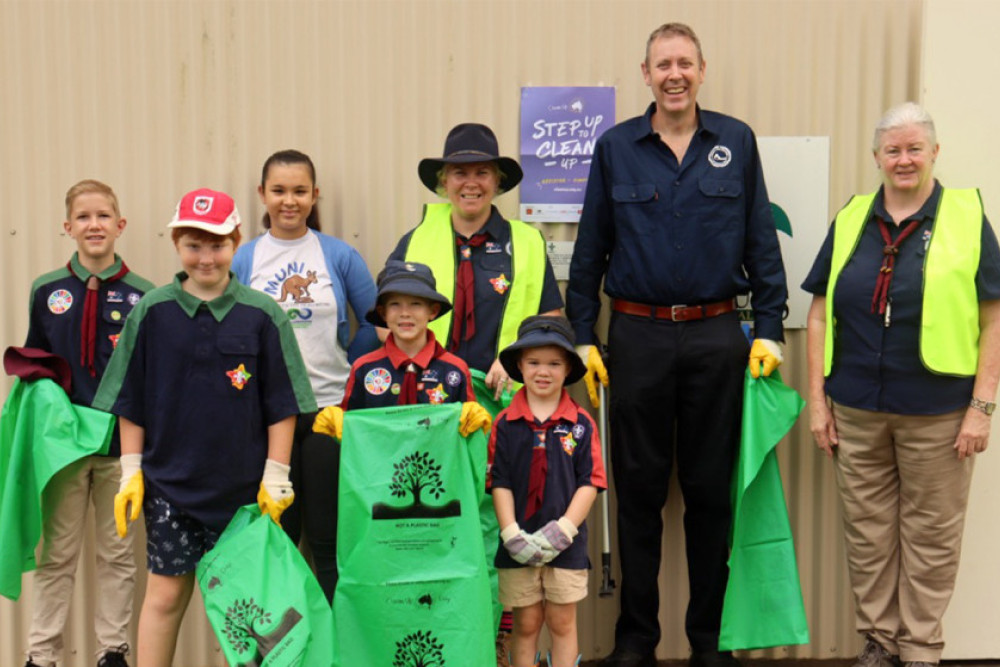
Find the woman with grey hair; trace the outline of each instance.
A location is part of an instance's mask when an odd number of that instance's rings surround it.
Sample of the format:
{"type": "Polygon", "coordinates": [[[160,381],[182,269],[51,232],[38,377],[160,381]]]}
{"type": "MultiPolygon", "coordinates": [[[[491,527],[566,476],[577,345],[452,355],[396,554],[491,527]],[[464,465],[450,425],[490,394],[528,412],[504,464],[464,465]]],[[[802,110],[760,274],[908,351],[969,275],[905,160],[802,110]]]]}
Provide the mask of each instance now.
{"type": "Polygon", "coordinates": [[[814,295],[808,318],[810,427],[819,448],[833,459],[842,503],[850,579],[855,598],[857,631],[866,639],[855,667],[924,666],[938,663],[944,645],[941,620],[954,588],[974,457],[987,447],[1000,367],[1000,252],[977,189],[945,189],[932,175],[939,149],[931,116],[918,104],[906,103],[890,109],[876,126],[872,152],[883,181],[877,192],[853,197],[837,216],[802,288],[814,295]]]}

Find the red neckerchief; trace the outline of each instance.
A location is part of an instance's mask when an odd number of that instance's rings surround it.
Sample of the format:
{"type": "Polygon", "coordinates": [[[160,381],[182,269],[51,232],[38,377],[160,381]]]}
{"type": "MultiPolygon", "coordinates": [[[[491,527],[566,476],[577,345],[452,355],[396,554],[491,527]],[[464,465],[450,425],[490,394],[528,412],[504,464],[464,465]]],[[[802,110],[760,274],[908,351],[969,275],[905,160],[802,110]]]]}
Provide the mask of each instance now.
{"type": "MultiPolygon", "coordinates": [[[[98,292],[101,284],[119,280],[129,273],[129,269],[122,260],[120,270],[106,279],[102,280],[96,275],[92,274],[85,280],[86,286],[86,291],[81,324],[81,348],[80,365],[87,369],[91,377],[96,377],[96,369],[94,364],[96,341],[96,332],[98,316],[98,292]]],[[[67,268],[73,273],[72,260],[67,263],[67,268]]]]}
{"type": "Polygon", "coordinates": [[[404,377],[399,396],[398,405],[411,405],[417,403],[416,391],[417,379],[417,374],[428,367],[433,359],[440,357],[446,352],[437,342],[433,332],[428,330],[428,341],[415,357],[411,358],[397,346],[391,333],[386,337],[385,345],[388,358],[393,367],[404,370],[404,377]]]}
{"type": "Polygon", "coordinates": [[[463,339],[468,342],[475,334],[474,304],[474,274],[471,260],[472,248],[482,246],[488,239],[488,235],[484,232],[478,232],[465,241],[461,236],[455,235],[455,242],[459,249],[459,263],[456,277],[453,322],[449,346],[454,351],[463,339]],[[464,322],[464,339],[462,334],[464,322]]]}
{"type": "Polygon", "coordinates": [[[920,224],[921,220],[912,220],[902,230],[894,242],[892,241],[889,227],[881,217],[876,216],[880,233],[885,244],[883,248],[883,259],[879,272],[871,303],[871,312],[883,315],[885,320],[885,326],[889,326],[890,318],[887,308],[889,289],[892,281],[895,258],[898,254],[901,243],[915,231],[920,224]]]}

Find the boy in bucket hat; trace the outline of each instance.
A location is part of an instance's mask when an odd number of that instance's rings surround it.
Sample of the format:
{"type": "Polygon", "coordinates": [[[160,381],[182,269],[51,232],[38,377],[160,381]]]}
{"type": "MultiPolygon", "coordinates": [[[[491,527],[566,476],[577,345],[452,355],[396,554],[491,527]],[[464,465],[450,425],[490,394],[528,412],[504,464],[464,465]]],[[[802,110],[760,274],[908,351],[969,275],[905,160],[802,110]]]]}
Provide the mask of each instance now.
{"type": "Polygon", "coordinates": [[[500,361],[513,379],[525,385],[515,395],[509,407],[496,416],[489,444],[490,469],[487,484],[492,494],[501,533],[495,563],[499,573],[501,603],[514,609],[513,649],[508,662],[513,667],[538,665],[537,641],[543,622],[547,624],[553,641],[547,664],[551,667],[569,667],[580,663],[576,627],[576,603],[587,596],[587,571],[590,567],[584,522],[599,490],[606,489],[606,479],[595,422],[569,395],[563,387],[580,379],[587,370],[574,348],[574,335],[567,319],[560,316],[535,316],[525,319],[519,327],[517,340],[500,352],[500,361]]]}
{"type": "Polygon", "coordinates": [[[231,196],[203,188],[184,195],[169,226],[183,268],[171,283],[149,292],[129,318],[94,401],[94,407],[118,414],[122,432],[121,487],[114,503],[118,533],[123,536],[143,508],[147,533],[147,587],[138,627],[138,654],[142,664],[172,664],[180,625],[194,587],[196,563],[214,544],[238,508],[254,501],[276,522],[293,498],[288,466],[296,414],[316,410],[314,398],[288,317],[269,296],[238,283],[228,269],[240,239],[239,216],[231,196]]]}
{"type": "MultiPolygon", "coordinates": [[[[377,327],[387,327],[390,332],[382,348],[361,357],[353,364],[341,406],[326,407],[318,414],[313,427],[314,431],[332,436],[338,444],[342,440],[344,411],[397,405],[463,403],[459,430],[465,437],[478,429],[488,430],[491,422],[488,412],[476,402],[467,365],[458,357],[444,350],[427,324],[451,309],[448,299],[437,291],[435,278],[429,267],[418,263],[389,260],[377,279],[378,292],[375,307],[367,313],[366,320],[377,327]]],[[[337,510],[336,506],[330,508],[331,521],[336,521],[337,510]]],[[[334,489],[331,498],[336,499],[338,492],[334,489]]],[[[337,484],[336,476],[330,482],[337,484]]],[[[339,463],[339,449],[336,456],[339,463]]]]}

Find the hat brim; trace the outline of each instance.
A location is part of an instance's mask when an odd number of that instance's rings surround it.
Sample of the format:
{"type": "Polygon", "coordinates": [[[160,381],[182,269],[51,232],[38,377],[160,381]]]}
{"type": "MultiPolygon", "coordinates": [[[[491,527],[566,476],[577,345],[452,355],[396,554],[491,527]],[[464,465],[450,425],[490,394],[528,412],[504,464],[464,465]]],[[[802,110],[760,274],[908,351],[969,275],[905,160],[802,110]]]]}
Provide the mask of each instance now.
{"type": "Polygon", "coordinates": [[[524,382],[522,373],[518,365],[523,350],[527,349],[550,346],[558,347],[566,351],[570,367],[564,384],[569,385],[578,381],[587,373],[586,365],[576,352],[575,348],[567,342],[564,336],[546,331],[537,331],[529,334],[519,339],[500,352],[499,359],[504,369],[513,380],[520,383],[524,382]]]}
{"type": "Polygon", "coordinates": [[[520,166],[514,159],[507,157],[492,157],[474,154],[464,154],[445,158],[425,158],[418,164],[418,172],[421,182],[431,191],[438,195],[438,172],[447,164],[463,164],[485,162],[493,162],[497,164],[502,175],[500,180],[498,194],[508,192],[518,185],[523,177],[523,172],[520,166]]]}
{"type": "Polygon", "coordinates": [[[167,224],[168,228],[192,228],[201,230],[214,235],[223,236],[227,236],[240,225],[230,222],[222,224],[216,224],[206,223],[202,221],[184,220],[175,220],[167,224]]]}
{"type": "Polygon", "coordinates": [[[365,314],[365,320],[372,325],[379,327],[387,328],[387,324],[383,317],[378,313],[378,306],[381,302],[381,297],[386,294],[395,293],[421,297],[426,299],[441,306],[437,315],[430,321],[434,321],[452,310],[452,306],[446,297],[436,292],[431,292],[428,287],[418,293],[417,290],[393,289],[391,283],[388,289],[381,290],[374,306],[365,314]]]}

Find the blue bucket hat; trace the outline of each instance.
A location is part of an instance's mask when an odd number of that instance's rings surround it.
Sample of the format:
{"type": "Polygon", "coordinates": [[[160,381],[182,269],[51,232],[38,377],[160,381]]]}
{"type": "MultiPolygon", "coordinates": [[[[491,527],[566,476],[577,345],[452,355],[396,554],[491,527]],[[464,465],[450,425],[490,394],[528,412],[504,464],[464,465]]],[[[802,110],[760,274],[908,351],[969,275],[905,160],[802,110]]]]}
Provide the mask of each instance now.
{"type": "Polygon", "coordinates": [[[512,379],[518,382],[523,382],[523,377],[518,365],[522,350],[547,346],[556,346],[566,351],[570,368],[565,383],[567,385],[574,383],[583,377],[587,370],[584,363],[575,350],[575,335],[567,318],[560,316],[537,315],[526,318],[519,326],[517,340],[500,352],[499,359],[503,367],[512,379]]]}
{"type": "Polygon", "coordinates": [[[429,301],[440,304],[439,317],[451,310],[452,306],[448,298],[436,291],[436,281],[430,267],[424,264],[390,259],[377,277],[377,291],[376,307],[369,310],[365,317],[366,321],[376,326],[387,327],[386,323],[377,310],[377,305],[381,304],[383,297],[390,293],[421,297],[429,301]]]}

